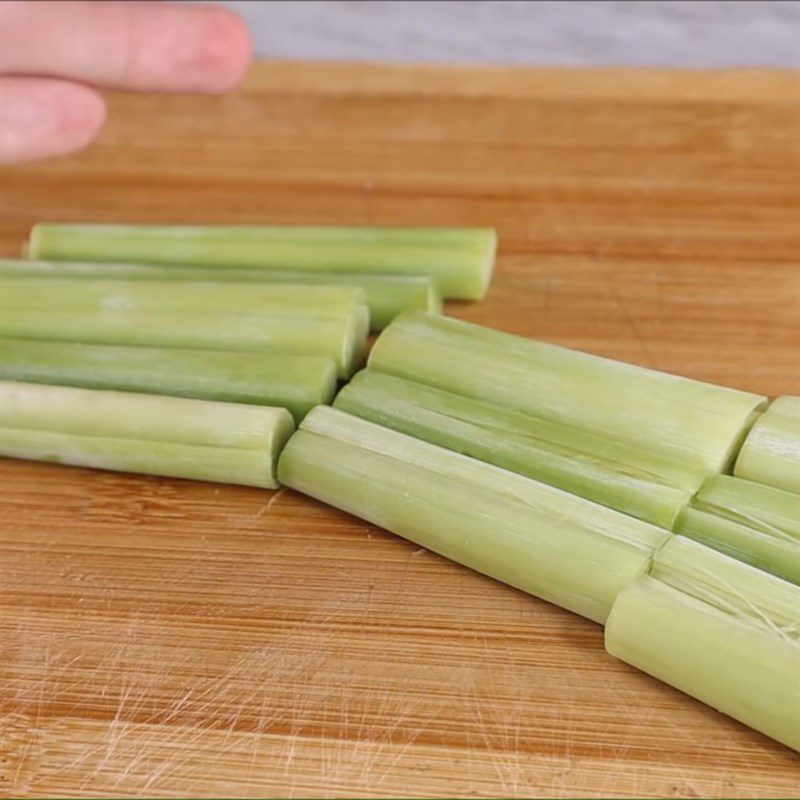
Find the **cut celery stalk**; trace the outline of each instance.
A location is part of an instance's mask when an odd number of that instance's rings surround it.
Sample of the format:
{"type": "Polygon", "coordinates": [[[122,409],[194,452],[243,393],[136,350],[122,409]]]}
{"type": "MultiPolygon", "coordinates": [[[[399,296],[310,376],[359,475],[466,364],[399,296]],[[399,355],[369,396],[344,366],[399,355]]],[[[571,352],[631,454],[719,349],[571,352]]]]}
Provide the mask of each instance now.
{"type": "Polygon", "coordinates": [[[118,392],[0,381],[0,455],[96,468],[230,483],[269,488],[276,488],[275,466],[277,457],[293,430],[292,418],[285,409],[118,392]]]}
{"type": "Polygon", "coordinates": [[[800,585],[800,496],[769,486],[725,475],[716,475],[708,479],[690,505],[679,515],[674,531],[792,582],[800,585]]]}
{"type": "Polygon", "coordinates": [[[767,411],[755,422],[740,451],[734,470],[736,476],[800,494],[800,397],[783,396],[774,400],[767,411]]]}
{"type": "Polygon", "coordinates": [[[299,421],[314,405],[331,403],[336,387],[336,371],[333,361],[324,357],[147,347],[134,347],[13,339],[0,339],[0,375],[1,379],[91,388],[173,395],[200,399],[284,407],[299,421]]]}
{"type": "Polygon", "coordinates": [[[397,318],[379,337],[368,360],[371,368],[492,403],[624,443],[666,459],[682,461],[689,467],[715,473],[728,466],[756,412],[766,404],[765,397],[675,376],[515,336],[457,320],[412,311],[397,318]]]}
{"type": "Polygon", "coordinates": [[[346,412],[557,487],[660,526],[671,529],[679,512],[684,508],[703,479],[703,470],[647,450],[578,429],[369,369],[359,373],[338,393],[334,406],[346,412]]]}
{"type": "Polygon", "coordinates": [[[369,312],[372,330],[382,330],[398,315],[409,310],[419,310],[439,313],[442,309],[442,300],[433,282],[427,277],[420,275],[406,275],[289,271],[266,269],[247,269],[228,267],[196,267],[180,265],[129,264],[109,263],[100,264],[84,262],[36,261],[21,259],[0,259],[0,277],[27,277],[85,279],[197,281],[219,281],[248,283],[351,286],[362,289],[369,312]]]}
{"type": "Polygon", "coordinates": [[[0,336],[10,338],[156,347],[170,347],[263,353],[290,354],[327,357],[334,361],[339,377],[346,378],[359,366],[365,344],[358,336],[351,321],[345,318],[335,319],[292,318],[221,314],[209,316],[200,312],[110,311],[38,311],[1,309],[0,314],[0,336]]]}
{"type": "Polygon", "coordinates": [[[356,287],[340,286],[275,284],[265,285],[244,284],[222,281],[206,281],[118,280],[102,279],[77,281],[67,278],[34,278],[0,275],[2,308],[40,310],[82,308],[117,310],[201,311],[207,314],[220,313],[250,314],[293,317],[306,316],[327,318],[344,316],[357,318],[362,322],[368,318],[363,291],[356,287]]]}
{"type": "Polygon", "coordinates": [[[181,226],[36,224],[30,233],[29,253],[32,259],[79,261],[180,264],[330,272],[420,274],[430,276],[444,297],[480,300],[486,293],[491,276],[496,248],[496,231],[486,228],[422,228],[259,226],[181,226]]]}
{"type": "Polygon", "coordinates": [[[271,285],[267,287],[215,282],[112,281],[108,280],[86,281],[3,278],[0,293],[0,336],[104,344],[157,346],[250,351],[322,356],[334,359],[339,377],[348,378],[363,359],[369,325],[367,307],[358,301],[364,293],[353,287],[271,285]]]}
{"type": "Polygon", "coordinates": [[[310,412],[285,448],[279,462],[279,480],[286,485],[385,528],[453,560],[596,621],[603,622],[618,592],[645,572],[654,550],[672,535],[666,531],[525,477],[385,428],[322,405],[310,412]]]}
{"type": "Polygon", "coordinates": [[[605,639],[608,652],[797,751],[800,747],[800,587],[683,537],[677,537],[666,544],[655,557],[650,575],[620,592],[607,620],[605,639]]]}

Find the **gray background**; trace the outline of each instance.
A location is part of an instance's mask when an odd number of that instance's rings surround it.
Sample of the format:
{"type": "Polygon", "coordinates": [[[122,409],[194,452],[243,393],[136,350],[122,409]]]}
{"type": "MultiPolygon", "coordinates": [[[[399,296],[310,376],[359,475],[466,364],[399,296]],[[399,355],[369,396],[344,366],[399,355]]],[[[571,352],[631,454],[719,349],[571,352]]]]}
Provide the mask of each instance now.
{"type": "Polygon", "coordinates": [[[250,24],[258,54],[265,57],[447,61],[476,61],[576,65],[580,64],[707,67],[742,66],[800,67],[800,0],[742,0],[738,2],[711,0],[660,0],[632,2],[589,0],[550,2],[496,0],[440,1],[327,0],[321,1],[252,0],[225,3],[240,12],[250,24]]]}

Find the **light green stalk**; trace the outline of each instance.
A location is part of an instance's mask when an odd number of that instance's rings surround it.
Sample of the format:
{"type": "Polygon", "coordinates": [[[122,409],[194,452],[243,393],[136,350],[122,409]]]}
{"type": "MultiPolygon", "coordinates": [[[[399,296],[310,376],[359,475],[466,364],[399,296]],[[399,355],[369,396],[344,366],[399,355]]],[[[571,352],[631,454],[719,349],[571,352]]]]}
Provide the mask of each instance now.
{"type": "Polygon", "coordinates": [[[369,312],[372,330],[382,330],[398,315],[409,310],[419,310],[437,313],[442,310],[442,300],[433,282],[426,276],[358,273],[346,273],[274,270],[270,269],[246,269],[230,267],[199,267],[175,265],[100,263],[47,261],[37,261],[21,259],[0,259],[0,277],[27,277],[85,279],[192,281],[218,281],[247,283],[348,286],[362,289],[369,312]]]}
{"type": "Polygon", "coordinates": [[[368,309],[358,300],[364,296],[358,289],[343,287],[274,285],[263,287],[241,284],[202,282],[125,281],[3,278],[0,288],[0,336],[104,344],[158,346],[323,356],[333,359],[340,377],[349,377],[363,358],[368,330],[368,309]]]}
{"type": "Polygon", "coordinates": [[[324,357],[150,347],[134,347],[13,339],[0,339],[0,379],[189,397],[200,399],[284,407],[299,421],[314,405],[331,403],[336,387],[336,371],[333,361],[324,357]]]}
{"type": "Polygon", "coordinates": [[[30,258],[75,261],[181,264],[331,272],[418,274],[430,276],[444,297],[480,300],[485,294],[491,277],[496,247],[496,232],[486,228],[412,228],[267,226],[182,226],[37,224],[30,233],[29,252],[30,258]]]}
{"type": "Polygon", "coordinates": [[[292,418],[285,409],[138,394],[2,381],[0,385],[0,455],[90,467],[272,488],[276,488],[275,466],[277,457],[293,430],[292,418]]]}
{"type": "Polygon", "coordinates": [[[368,420],[549,484],[671,530],[679,511],[691,500],[692,492],[702,483],[703,471],[693,464],[685,464],[652,451],[508,408],[477,400],[369,369],[359,373],[338,394],[334,407],[368,420]]]}
{"type": "Polygon", "coordinates": [[[800,587],[681,536],[666,544],[656,556],[650,574],[619,593],[606,623],[605,642],[609,653],[798,751],[800,745],[800,587]]]}
{"type": "Polygon", "coordinates": [[[67,278],[34,278],[0,275],[2,308],[38,310],[84,308],[114,310],[200,311],[210,315],[215,313],[248,314],[290,317],[318,317],[327,318],[352,317],[363,324],[369,319],[363,291],[356,287],[282,284],[256,285],[213,280],[176,282],[159,280],[118,280],[102,279],[77,281],[67,278]]]}
{"type": "Polygon", "coordinates": [[[557,489],[374,424],[323,405],[309,413],[284,450],[279,463],[279,480],[284,484],[387,529],[467,566],[601,623],[618,592],[644,572],[655,549],[672,535],[668,532],[557,489]]]}
{"type": "Polygon", "coordinates": [[[796,584],[800,584],[800,496],[769,486],[725,475],[716,475],[708,479],[690,505],[681,512],[674,529],[676,533],[689,537],[796,584]]]}
{"type": "Polygon", "coordinates": [[[764,397],[651,370],[519,337],[445,317],[413,312],[398,317],[379,337],[370,356],[369,367],[511,409],[623,443],[670,461],[683,461],[691,471],[719,472],[729,464],[756,412],[767,403],[764,397]]]}
{"type": "Polygon", "coordinates": [[[800,494],[800,397],[784,396],[773,401],[769,408],[756,422],[743,444],[736,463],[734,473],[738,476],[800,494]]]}

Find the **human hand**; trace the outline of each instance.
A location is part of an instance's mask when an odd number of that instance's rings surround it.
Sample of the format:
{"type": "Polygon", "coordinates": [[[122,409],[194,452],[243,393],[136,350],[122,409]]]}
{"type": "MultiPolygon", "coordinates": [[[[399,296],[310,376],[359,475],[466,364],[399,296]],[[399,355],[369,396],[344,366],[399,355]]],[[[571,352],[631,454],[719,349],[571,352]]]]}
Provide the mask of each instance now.
{"type": "Polygon", "coordinates": [[[97,135],[105,119],[105,103],[93,86],[140,91],[223,92],[235,87],[246,71],[252,55],[248,29],[235,13],[219,6],[144,1],[136,2],[66,2],[3,0],[0,4],[0,162],[16,163],[64,154],[83,148],[97,135]]]}

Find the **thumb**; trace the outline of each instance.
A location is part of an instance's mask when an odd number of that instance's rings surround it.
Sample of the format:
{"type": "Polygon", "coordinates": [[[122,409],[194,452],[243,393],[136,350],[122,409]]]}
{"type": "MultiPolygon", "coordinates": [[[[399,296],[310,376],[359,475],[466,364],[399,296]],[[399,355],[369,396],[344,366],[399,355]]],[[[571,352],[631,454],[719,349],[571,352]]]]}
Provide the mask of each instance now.
{"type": "Polygon", "coordinates": [[[66,154],[84,147],[97,135],[105,119],[105,105],[99,94],[93,90],[80,84],[48,78],[0,77],[0,163],[17,163],[66,154]]]}

